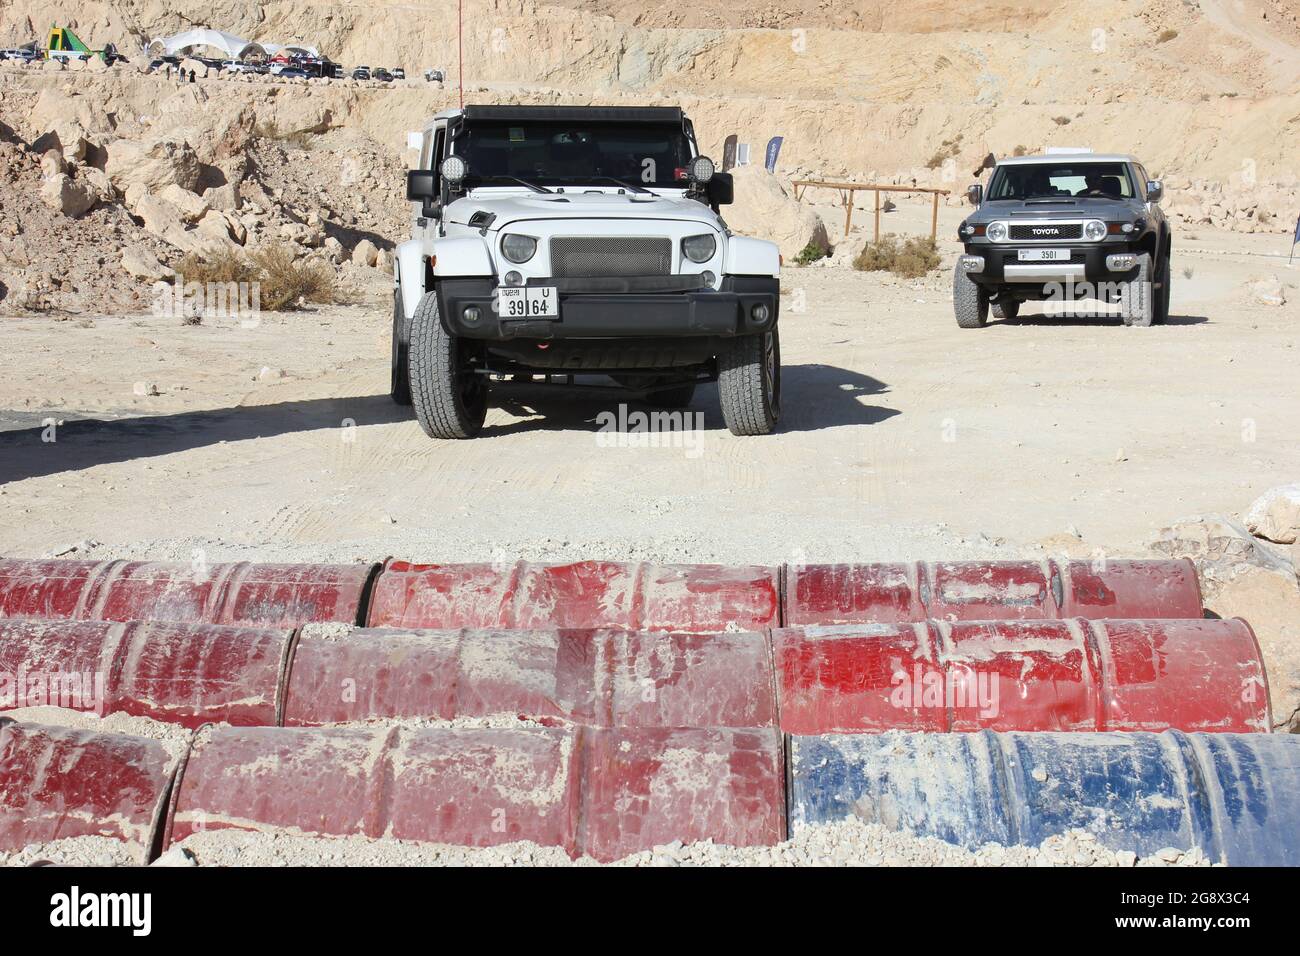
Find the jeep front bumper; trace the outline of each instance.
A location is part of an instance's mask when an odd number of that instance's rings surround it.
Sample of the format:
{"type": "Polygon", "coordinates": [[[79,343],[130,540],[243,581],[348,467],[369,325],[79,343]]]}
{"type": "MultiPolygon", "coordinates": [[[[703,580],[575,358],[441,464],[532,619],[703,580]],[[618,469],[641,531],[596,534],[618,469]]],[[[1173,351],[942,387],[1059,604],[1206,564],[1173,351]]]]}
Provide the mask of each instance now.
{"type": "Polygon", "coordinates": [[[438,308],[449,333],[467,338],[488,340],[533,339],[731,337],[768,331],[776,325],[779,308],[779,279],[768,277],[724,276],[720,289],[699,288],[695,277],[660,276],[583,279],[533,279],[530,284],[558,287],[559,318],[503,319],[495,306],[497,282],[489,278],[443,279],[437,283],[438,308]]]}

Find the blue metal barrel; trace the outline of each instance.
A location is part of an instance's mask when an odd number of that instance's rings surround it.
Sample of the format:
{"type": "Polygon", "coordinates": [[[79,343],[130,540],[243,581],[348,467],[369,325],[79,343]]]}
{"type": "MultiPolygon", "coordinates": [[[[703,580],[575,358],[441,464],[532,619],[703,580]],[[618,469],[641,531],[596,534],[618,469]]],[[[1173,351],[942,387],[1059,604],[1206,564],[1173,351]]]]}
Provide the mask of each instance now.
{"type": "Polygon", "coordinates": [[[1300,865],[1300,736],[1281,734],[1091,733],[982,732],[965,734],[898,733],[791,737],[790,827],[855,818],[973,848],[988,842],[1036,845],[1049,836],[1077,828],[1094,833],[1104,846],[1150,854],[1164,847],[1201,848],[1210,859],[1236,865],[1300,865]]]}

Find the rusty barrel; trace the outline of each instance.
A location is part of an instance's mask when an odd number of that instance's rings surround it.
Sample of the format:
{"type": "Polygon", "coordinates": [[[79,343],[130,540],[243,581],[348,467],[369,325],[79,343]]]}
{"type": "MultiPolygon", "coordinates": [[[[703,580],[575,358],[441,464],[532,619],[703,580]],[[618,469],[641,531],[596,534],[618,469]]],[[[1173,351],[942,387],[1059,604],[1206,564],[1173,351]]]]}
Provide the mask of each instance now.
{"type": "Polygon", "coordinates": [[[0,718],[0,849],[14,852],[29,844],[81,836],[104,836],[127,843],[136,862],[147,863],[162,823],[170,788],[186,749],[184,741],[166,741],[46,725],[0,718]]]}
{"type": "Polygon", "coordinates": [[[168,840],[173,843],[201,830],[231,828],[312,835],[384,837],[478,847],[525,840],[606,861],[671,841],[713,840],[738,845],[771,845],[784,838],[784,779],[782,737],[775,728],[753,730],[644,728],[624,730],[537,726],[464,728],[394,726],[327,728],[206,728],[198,733],[169,812],[168,840]]]}
{"type": "Polygon", "coordinates": [[[194,727],[211,721],[241,725],[274,725],[280,721],[281,688],[293,640],[293,631],[171,622],[32,621],[0,619],[0,671],[14,676],[12,693],[0,693],[0,710],[45,705],[104,714],[118,712],[194,727]]]}
{"type": "Polygon", "coordinates": [[[1256,637],[1243,620],[1073,620],[861,624],[779,629],[773,632],[782,730],[795,734],[855,733],[903,730],[938,732],[984,730],[1058,731],[1161,730],[1259,732],[1271,729],[1271,713],[1265,672],[1256,637]]]}
{"type": "Polygon", "coordinates": [[[1173,729],[1160,733],[975,733],[794,736],[790,740],[790,819],[793,832],[804,826],[854,819],[975,849],[986,843],[1037,845],[1049,837],[1075,829],[1089,831],[1106,847],[1149,855],[1167,847],[1203,850],[1212,861],[1236,865],[1300,866],[1300,736],[1288,734],[1188,734],[1173,729]]]}
{"type": "Polygon", "coordinates": [[[877,622],[900,623],[926,619],[963,620],[1083,618],[1201,618],[1202,600],[1195,568],[1189,560],[1115,560],[1095,561],[1038,561],[946,562],[799,565],[786,567],[784,621],[788,626],[877,622]]]}
{"type": "Polygon", "coordinates": [[[442,628],[608,628],[702,632],[762,629],[780,623],[779,572],[770,566],[664,565],[588,560],[570,564],[415,564],[390,560],[376,580],[368,622],[373,627],[442,628]]]}
{"type": "Polygon", "coordinates": [[[294,627],[307,622],[359,623],[363,602],[377,565],[240,564],[236,563],[193,566],[185,564],[118,561],[0,560],[0,618],[28,618],[117,621],[156,620],[263,627],[294,627]]]}
{"type": "Polygon", "coordinates": [[[308,627],[296,645],[287,685],[283,722],[288,725],[315,725],[374,719],[514,716],[543,721],[559,720],[601,727],[775,727],[776,705],[772,664],[766,633],[749,632],[704,635],[607,630],[517,630],[483,629],[433,630],[362,629],[343,635],[317,634],[308,627]]]}

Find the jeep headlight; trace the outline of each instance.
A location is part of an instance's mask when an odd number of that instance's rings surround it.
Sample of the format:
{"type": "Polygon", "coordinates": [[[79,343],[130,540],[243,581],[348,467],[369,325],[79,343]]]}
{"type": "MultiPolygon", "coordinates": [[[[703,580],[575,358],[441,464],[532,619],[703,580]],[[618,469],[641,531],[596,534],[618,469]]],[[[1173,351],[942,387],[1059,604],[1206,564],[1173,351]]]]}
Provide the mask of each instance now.
{"type": "Polygon", "coordinates": [[[707,262],[716,254],[716,240],[712,234],[703,234],[682,239],[682,248],[684,256],[693,263],[700,264],[707,262]]]}
{"type": "Polygon", "coordinates": [[[689,179],[698,184],[704,184],[710,181],[715,173],[715,166],[712,160],[705,156],[701,155],[693,158],[687,167],[689,179]]]}
{"type": "Polygon", "coordinates": [[[507,234],[502,241],[502,252],[506,259],[517,264],[522,264],[527,262],[535,255],[538,240],[532,237],[519,234],[507,234]]]}
{"type": "Polygon", "coordinates": [[[1006,224],[1001,222],[994,222],[989,224],[986,231],[986,235],[989,240],[995,242],[1000,242],[1005,240],[1008,234],[1006,224]]]}
{"type": "Polygon", "coordinates": [[[1108,233],[1108,228],[1105,222],[1098,220],[1089,220],[1084,227],[1084,235],[1087,240],[1092,241],[1099,241],[1104,238],[1108,233]]]}

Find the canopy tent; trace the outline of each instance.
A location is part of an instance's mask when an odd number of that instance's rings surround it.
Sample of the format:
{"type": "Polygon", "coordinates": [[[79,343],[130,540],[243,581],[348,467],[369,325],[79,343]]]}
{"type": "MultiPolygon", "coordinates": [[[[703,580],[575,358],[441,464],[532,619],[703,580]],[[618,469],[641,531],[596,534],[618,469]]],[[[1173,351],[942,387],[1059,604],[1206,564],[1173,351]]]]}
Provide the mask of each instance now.
{"type": "Polygon", "coordinates": [[[209,48],[231,59],[265,59],[279,55],[289,57],[300,55],[318,58],[319,54],[315,47],[299,43],[276,44],[251,41],[225,32],[209,29],[193,29],[171,36],[154,38],[146,47],[147,54],[153,57],[182,55],[195,52],[200,48],[209,48]]]}

